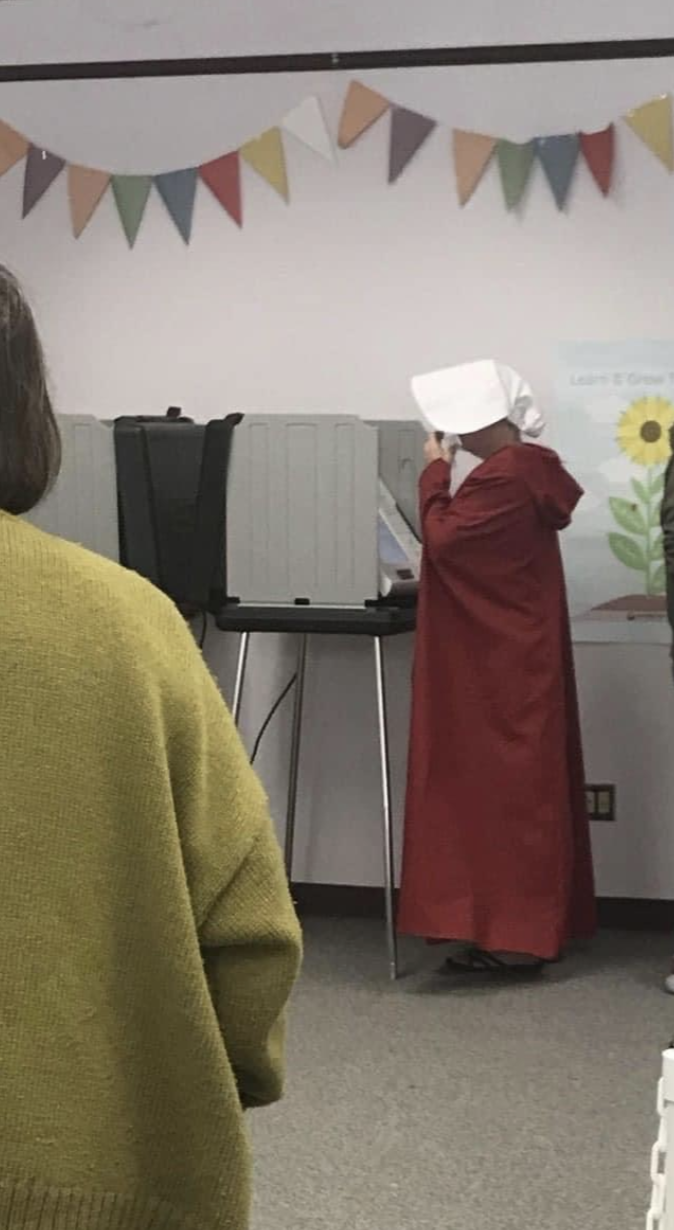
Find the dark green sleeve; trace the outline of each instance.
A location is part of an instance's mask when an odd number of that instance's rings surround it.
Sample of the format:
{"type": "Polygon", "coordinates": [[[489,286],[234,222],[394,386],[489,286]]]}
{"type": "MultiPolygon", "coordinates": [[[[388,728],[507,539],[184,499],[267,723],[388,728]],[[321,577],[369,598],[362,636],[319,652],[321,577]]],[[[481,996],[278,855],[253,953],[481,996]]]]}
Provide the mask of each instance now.
{"type": "Polygon", "coordinates": [[[669,622],[674,631],[674,457],[668,464],[665,475],[665,484],[661,512],[661,521],[663,533],[663,542],[665,562],[667,591],[667,607],[669,622]]]}

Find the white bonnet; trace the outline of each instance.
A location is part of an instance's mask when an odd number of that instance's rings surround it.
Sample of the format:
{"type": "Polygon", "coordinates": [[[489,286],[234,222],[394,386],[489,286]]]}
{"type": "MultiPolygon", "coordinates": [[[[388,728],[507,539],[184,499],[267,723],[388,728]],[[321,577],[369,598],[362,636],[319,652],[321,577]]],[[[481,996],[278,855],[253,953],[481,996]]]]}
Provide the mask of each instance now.
{"type": "Polygon", "coordinates": [[[476,432],[507,418],[524,434],[531,437],[539,437],[545,425],[544,417],[535,405],[531,388],[523,378],[511,368],[492,360],[484,360],[451,367],[412,378],[412,391],[428,429],[452,436],[460,436],[476,432]]]}

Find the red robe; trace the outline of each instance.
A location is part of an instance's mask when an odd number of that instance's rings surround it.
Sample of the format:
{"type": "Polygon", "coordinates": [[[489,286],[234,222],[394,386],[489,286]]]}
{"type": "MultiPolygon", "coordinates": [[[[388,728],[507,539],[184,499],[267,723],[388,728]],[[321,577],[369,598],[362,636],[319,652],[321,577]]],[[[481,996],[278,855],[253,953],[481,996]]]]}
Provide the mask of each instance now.
{"type": "Polygon", "coordinates": [[[554,960],[570,939],[590,936],[595,929],[595,898],[573,659],[558,531],[566,527],[582,492],[553,452],[530,444],[503,448],[476,468],[453,498],[448,494],[449,468],[443,461],[429,466],[420,483],[425,560],[420,589],[399,931],[432,939],[466,940],[485,950],[528,954],[554,960]]]}

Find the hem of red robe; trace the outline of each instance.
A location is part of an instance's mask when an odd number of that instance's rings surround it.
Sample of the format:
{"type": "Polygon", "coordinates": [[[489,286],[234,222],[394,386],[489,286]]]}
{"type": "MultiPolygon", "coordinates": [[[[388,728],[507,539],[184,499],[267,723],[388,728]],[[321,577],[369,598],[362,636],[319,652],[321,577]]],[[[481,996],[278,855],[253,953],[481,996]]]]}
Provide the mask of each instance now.
{"type": "Polygon", "coordinates": [[[398,925],[398,934],[402,936],[414,936],[433,943],[444,943],[457,942],[476,946],[485,952],[508,952],[532,956],[547,961],[556,961],[570,942],[591,940],[596,932],[596,923],[588,920],[560,931],[558,926],[541,926],[533,936],[531,922],[527,925],[497,921],[480,926],[457,922],[437,927],[400,921],[398,925]]]}

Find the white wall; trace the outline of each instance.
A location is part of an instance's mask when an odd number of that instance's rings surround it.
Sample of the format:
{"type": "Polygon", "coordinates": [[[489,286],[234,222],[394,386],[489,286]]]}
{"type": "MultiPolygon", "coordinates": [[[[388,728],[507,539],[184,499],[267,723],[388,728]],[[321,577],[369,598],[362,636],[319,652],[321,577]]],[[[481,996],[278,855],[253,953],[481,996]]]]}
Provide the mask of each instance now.
{"type": "MultiPolygon", "coordinates": [[[[401,417],[410,413],[409,373],[427,366],[493,351],[526,370],[541,394],[551,401],[555,347],[564,339],[670,335],[674,246],[669,248],[674,182],[626,127],[620,128],[615,193],[605,202],[585,169],[580,167],[569,212],[559,215],[538,167],[525,211],[506,215],[494,166],[468,209],[460,211],[455,200],[448,125],[467,126],[521,139],[537,132],[599,127],[631,106],[674,85],[674,60],[623,64],[391,71],[366,74],[367,81],[396,100],[444,121],[395,188],[386,184],[388,122],[384,121],[332,167],[290,139],[287,143],[292,202],[289,208],[251,171],[244,172],[245,226],[240,234],[204,187],[198,193],[192,244],[186,250],[155,194],[134,252],[126,250],[109,194],[81,241],[69,238],[65,181],[61,179],[25,223],[20,220],[21,167],[9,173],[0,187],[4,247],[33,289],[48,331],[56,388],[73,412],[94,408],[104,413],[178,400],[196,414],[214,414],[227,404],[250,410],[332,409],[401,417]],[[81,346],[91,358],[75,363],[81,346]]],[[[343,74],[306,76],[0,85],[0,115],[67,159],[124,171],[156,171],[192,165],[236,146],[275,121],[310,92],[318,92],[334,130],[348,81],[343,74]]]]}
{"type": "Polygon", "coordinates": [[[0,28],[3,62],[68,61],[74,60],[214,55],[283,54],[299,52],[540,42],[665,37],[672,35],[671,6],[667,0],[565,0],[453,0],[361,0],[358,4],[335,0],[200,0],[17,0],[0,6],[0,28]]]}
{"type": "Polygon", "coordinates": [[[138,0],[16,0],[0,6],[0,31],[3,63],[56,62],[74,60],[215,55],[286,54],[297,52],[330,52],[379,48],[469,46],[484,43],[576,42],[591,38],[668,38],[672,32],[672,14],[668,0],[644,0],[638,5],[626,0],[536,0],[416,0],[416,5],[404,0],[360,0],[359,4],[344,4],[343,0],[247,0],[138,0]]]}
{"type": "MultiPolygon", "coordinates": [[[[580,173],[570,213],[559,217],[539,173],[523,217],[506,217],[493,173],[467,212],[455,205],[447,130],[436,133],[396,188],[386,186],[386,122],[331,167],[298,146],[288,146],[292,203],[287,209],[252,172],[245,179],[246,226],[240,234],[203,190],[199,193],[192,245],[185,250],[156,197],[152,199],[136,250],[127,251],[109,197],[79,244],[69,237],[64,182],[58,183],[25,223],[19,220],[21,174],[13,170],[0,185],[2,250],[32,290],[43,328],[60,410],[110,413],[159,410],[174,402],[201,418],[235,409],[351,410],[381,416],[409,415],[408,376],[426,365],[492,352],[524,369],[550,405],[556,343],[563,339],[670,336],[674,330],[674,182],[625,129],[620,132],[616,194],[606,203],[580,173]]],[[[69,159],[125,171],[191,166],[254,135],[311,91],[319,92],[333,129],[347,82],[338,75],[322,76],[0,86],[0,115],[69,159]]],[[[674,795],[674,765],[669,754],[674,714],[666,651],[656,648],[583,646],[578,657],[589,778],[617,782],[621,823],[596,831],[600,890],[617,895],[674,896],[674,841],[667,804],[674,795]]],[[[380,879],[379,803],[372,667],[367,646],[343,642],[315,646],[312,653],[296,876],[320,882],[375,883],[380,879]]],[[[644,63],[378,73],[367,79],[392,98],[454,124],[521,138],[535,133],[597,128],[629,107],[674,86],[674,61],[644,63]]],[[[501,4],[483,5],[485,28],[461,24],[478,5],[454,5],[455,38],[434,24],[439,41],[509,37],[579,37],[581,6],[542,4],[517,6],[529,19],[517,30],[504,27],[501,4]]],[[[293,666],[289,642],[261,638],[253,657],[244,728],[253,733],[293,666]]],[[[640,6],[584,4],[585,35],[665,34],[664,5],[640,6]]],[[[81,23],[81,40],[62,45],[56,19],[19,45],[6,18],[38,7],[24,0],[0,7],[3,55],[32,59],[50,43],[57,55],[91,54],[92,26],[81,23]]],[[[390,647],[395,773],[398,802],[404,778],[410,647],[398,642],[390,647]]],[[[270,731],[259,762],[280,821],[284,807],[288,722],[285,714],[270,731]]],[[[122,45],[163,47],[159,26],[133,36],[98,21],[99,51],[118,56],[122,45]]],[[[226,688],[231,682],[232,644],[221,636],[210,647],[226,688]]],[[[202,5],[189,38],[212,31],[213,15],[202,5]]],[[[380,31],[382,44],[392,42],[395,22],[380,31]]],[[[272,23],[269,48],[282,46],[272,23]]]]}

